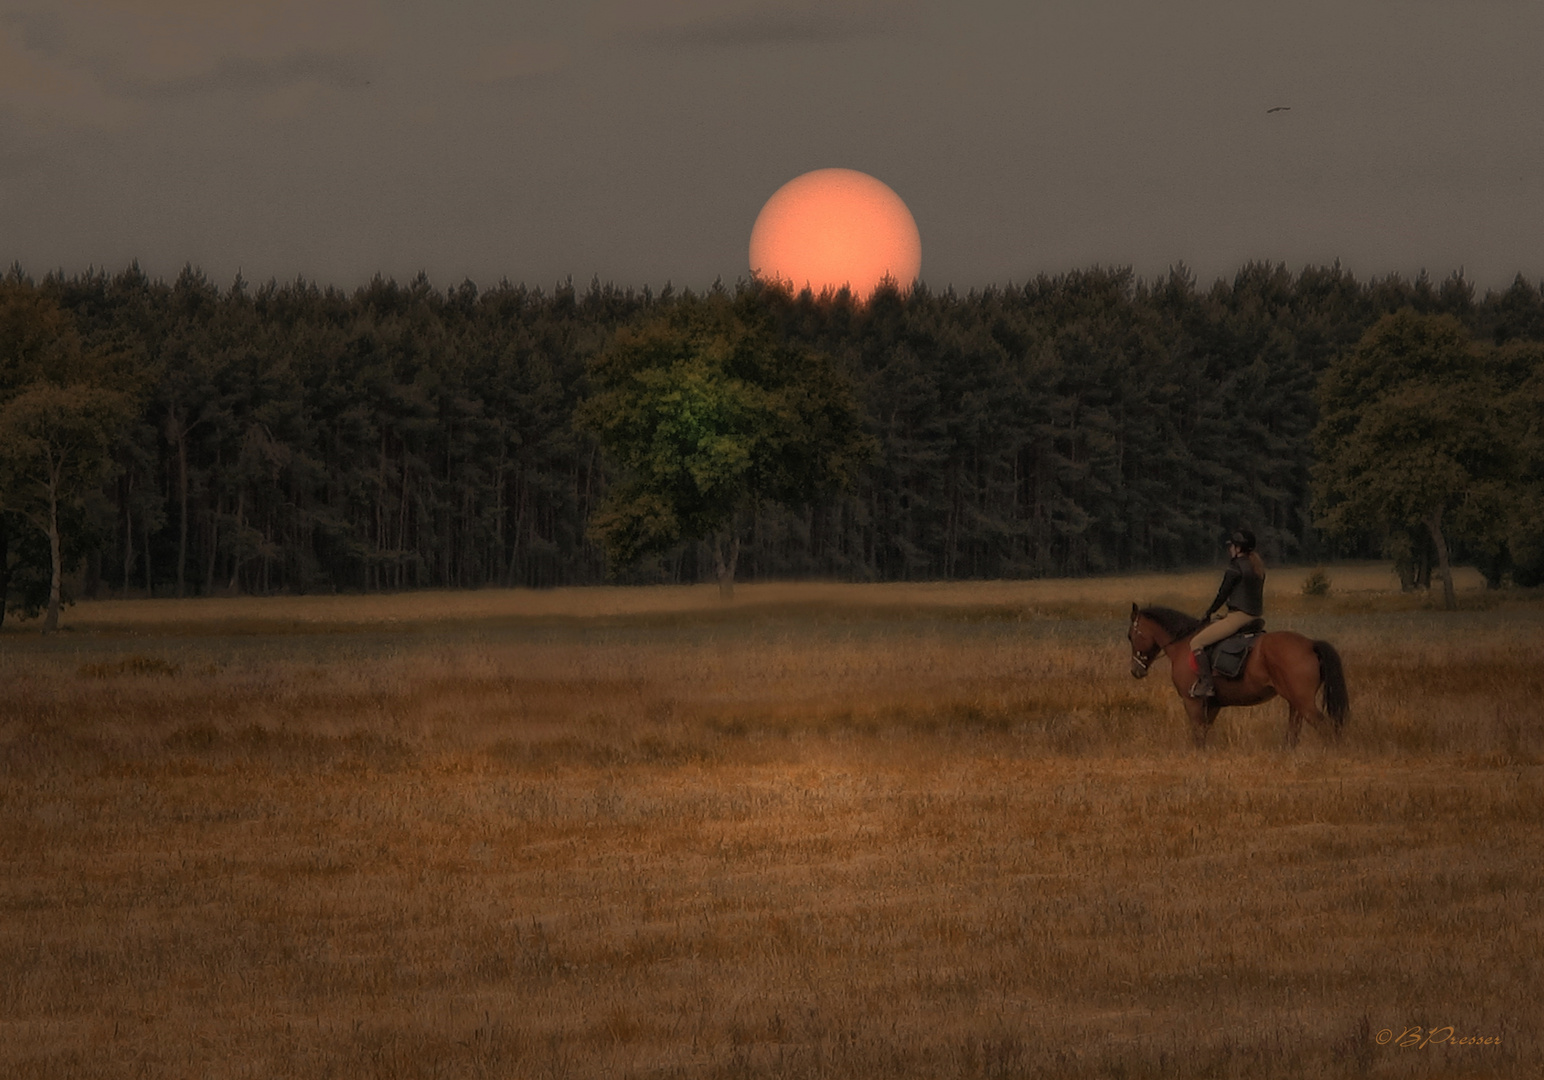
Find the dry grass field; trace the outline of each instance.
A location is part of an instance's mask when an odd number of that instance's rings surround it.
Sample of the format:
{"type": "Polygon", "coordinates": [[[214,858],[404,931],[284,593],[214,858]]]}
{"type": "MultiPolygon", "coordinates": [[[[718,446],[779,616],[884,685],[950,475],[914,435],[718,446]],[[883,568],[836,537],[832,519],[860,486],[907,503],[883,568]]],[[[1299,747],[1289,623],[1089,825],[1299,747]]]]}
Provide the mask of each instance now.
{"type": "Polygon", "coordinates": [[[1333,640],[1345,658],[1353,710],[1343,743],[1284,749],[1285,705],[1224,712],[1208,751],[1195,752],[1168,678],[1130,679],[1123,621],[1132,599],[1200,610],[1216,584],[1213,573],[1111,580],[899,586],[749,585],[725,608],[711,587],[78,604],[56,636],[7,625],[0,658],[0,1077],[62,1077],[1519,1077],[1540,1075],[1544,922],[1544,598],[1486,593],[1469,577],[1457,613],[1400,593],[1384,566],[1332,567],[1329,597],[1300,597],[1301,570],[1271,576],[1270,624],[1333,640]]]}

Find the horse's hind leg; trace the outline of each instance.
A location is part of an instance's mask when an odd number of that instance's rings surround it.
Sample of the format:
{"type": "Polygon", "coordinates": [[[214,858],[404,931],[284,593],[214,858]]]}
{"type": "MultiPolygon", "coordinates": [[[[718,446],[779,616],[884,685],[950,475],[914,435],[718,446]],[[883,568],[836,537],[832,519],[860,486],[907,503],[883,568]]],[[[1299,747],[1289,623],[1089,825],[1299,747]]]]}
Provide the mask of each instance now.
{"type": "Polygon", "coordinates": [[[1312,695],[1305,700],[1295,695],[1288,698],[1289,708],[1287,735],[1287,745],[1294,748],[1298,745],[1303,721],[1308,720],[1313,727],[1330,741],[1338,741],[1338,733],[1319,709],[1312,695]]]}
{"type": "Polygon", "coordinates": [[[1341,732],[1317,706],[1316,702],[1310,701],[1305,714],[1312,725],[1327,743],[1336,744],[1340,742],[1341,732]]]}

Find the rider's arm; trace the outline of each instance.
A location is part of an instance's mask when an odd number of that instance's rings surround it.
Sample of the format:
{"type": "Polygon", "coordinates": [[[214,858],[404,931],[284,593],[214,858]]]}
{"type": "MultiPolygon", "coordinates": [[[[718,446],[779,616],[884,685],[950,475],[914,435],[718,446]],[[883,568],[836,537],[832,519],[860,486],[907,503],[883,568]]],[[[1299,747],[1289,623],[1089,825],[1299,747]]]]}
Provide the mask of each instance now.
{"type": "Polygon", "coordinates": [[[1234,586],[1242,578],[1242,573],[1237,567],[1230,565],[1224,574],[1221,585],[1216,597],[1205,613],[1203,619],[1209,619],[1215,611],[1222,607],[1234,586]]]}

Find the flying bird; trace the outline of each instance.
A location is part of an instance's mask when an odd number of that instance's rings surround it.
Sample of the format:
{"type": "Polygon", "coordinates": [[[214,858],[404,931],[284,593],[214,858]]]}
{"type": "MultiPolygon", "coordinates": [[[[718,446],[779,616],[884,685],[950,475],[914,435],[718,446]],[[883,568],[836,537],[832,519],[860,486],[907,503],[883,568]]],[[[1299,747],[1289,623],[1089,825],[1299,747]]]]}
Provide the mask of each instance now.
{"type": "Polygon", "coordinates": [[[1267,110],[1267,114],[1282,111],[1290,111],[1290,107],[1282,106],[1276,106],[1278,107],[1273,107],[1267,110]]]}

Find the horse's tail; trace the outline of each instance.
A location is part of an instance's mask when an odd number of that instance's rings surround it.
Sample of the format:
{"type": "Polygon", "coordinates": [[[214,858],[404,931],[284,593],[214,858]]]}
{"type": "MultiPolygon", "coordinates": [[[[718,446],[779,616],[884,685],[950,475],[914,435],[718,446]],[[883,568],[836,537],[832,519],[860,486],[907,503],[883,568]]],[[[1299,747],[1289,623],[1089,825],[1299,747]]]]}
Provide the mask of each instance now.
{"type": "Polygon", "coordinates": [[[1312,643],[1312,647],[1319,659],[1325,711],[1337,732],[1344,726],[1349,713],[1349,698],[1340,656],[1335,648],[1327,641],[1318,640],[1312,643]]]}

